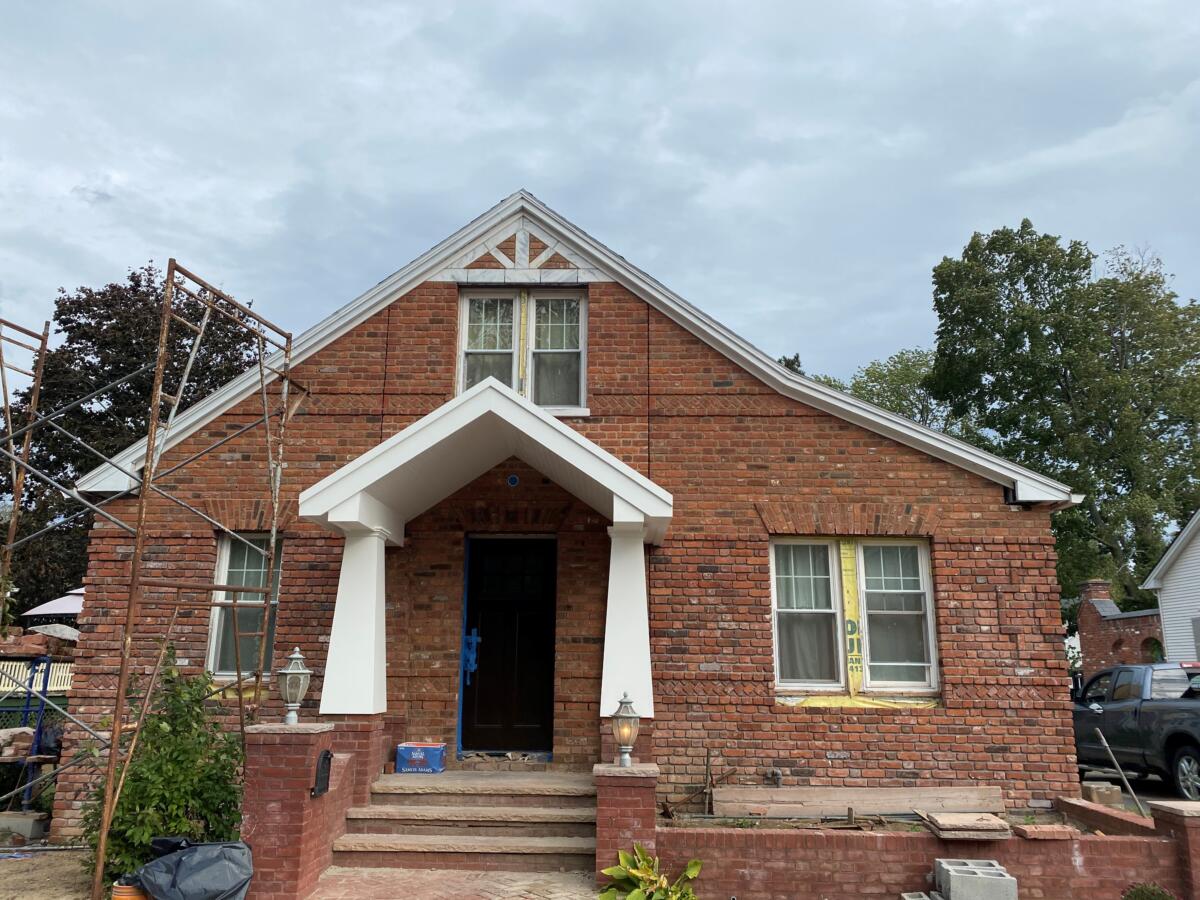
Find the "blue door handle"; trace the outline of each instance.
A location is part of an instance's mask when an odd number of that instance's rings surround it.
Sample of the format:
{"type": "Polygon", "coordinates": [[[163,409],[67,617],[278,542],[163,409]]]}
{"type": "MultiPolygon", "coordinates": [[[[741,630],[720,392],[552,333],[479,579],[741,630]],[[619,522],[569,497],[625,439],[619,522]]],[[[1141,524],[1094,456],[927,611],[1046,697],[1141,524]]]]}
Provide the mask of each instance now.
{"type": "Polygon", "coordinates": [[[472,628],[469,634],[464,635],[463,652],[463,668],[466,686],[471,684],[471,676],[477,669],[477,652],[478,646],[481,641],[477,628],[472,628]]]}

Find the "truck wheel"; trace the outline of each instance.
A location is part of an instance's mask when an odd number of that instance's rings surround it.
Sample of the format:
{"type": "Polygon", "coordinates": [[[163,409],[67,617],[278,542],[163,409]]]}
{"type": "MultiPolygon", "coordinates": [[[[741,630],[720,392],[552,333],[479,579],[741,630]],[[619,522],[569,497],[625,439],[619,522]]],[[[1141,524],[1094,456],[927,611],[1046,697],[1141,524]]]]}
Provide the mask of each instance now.
{"type": "Polygon", "coordinates": [[[1200,801],[1200,749],[1193,746],[1184,746],[1178,750],[1174,758],[1172,769],[1173,780],[1177,794],[1188,801],[1200,801]]]}

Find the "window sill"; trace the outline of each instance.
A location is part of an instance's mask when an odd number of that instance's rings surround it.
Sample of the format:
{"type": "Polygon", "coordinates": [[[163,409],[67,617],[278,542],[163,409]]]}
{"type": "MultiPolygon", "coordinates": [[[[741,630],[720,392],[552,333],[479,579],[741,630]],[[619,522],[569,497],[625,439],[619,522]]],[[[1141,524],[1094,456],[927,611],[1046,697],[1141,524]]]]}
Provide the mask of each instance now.
{"type": "Polygon", "coordinates": [[[798,691],[794,689],[777,688],[775,702],[777,706],[796,708],[897,709],[922,709],[935,708],[941,705],[940,695],[932,694],[883,694],[860,693],[853,696],[847,693],[831,694],[798,691]]]}
{"type": "Polygon", "coordinates": [[[591,415],[589,407],[542,407],[543,411],[553,416],[561,418],[587,417],[591,415]]]}

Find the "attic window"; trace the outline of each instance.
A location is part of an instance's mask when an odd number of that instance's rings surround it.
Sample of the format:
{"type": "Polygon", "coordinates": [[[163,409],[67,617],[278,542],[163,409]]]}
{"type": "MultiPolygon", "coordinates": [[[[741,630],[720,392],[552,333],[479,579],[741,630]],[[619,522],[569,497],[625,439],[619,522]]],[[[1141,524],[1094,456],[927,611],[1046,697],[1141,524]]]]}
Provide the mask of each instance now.
{"type": "Polygon", "coordinates": [[[585,415],[586,347],[586,297],[575,290],[477,289],[464,290],[461,296],[459,388],[461,393],[491,376],[551,412],[561,415],[585,415]]]}

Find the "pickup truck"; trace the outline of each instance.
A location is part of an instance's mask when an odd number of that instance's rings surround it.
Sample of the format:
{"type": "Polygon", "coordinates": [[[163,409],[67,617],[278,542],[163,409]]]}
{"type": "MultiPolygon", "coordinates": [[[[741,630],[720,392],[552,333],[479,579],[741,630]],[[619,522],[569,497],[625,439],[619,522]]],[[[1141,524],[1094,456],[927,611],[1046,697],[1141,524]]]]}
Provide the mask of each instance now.
{"type": "Polygon", "coordinates": [[[1095,730],[1099,727],[1122,769],[1129,778],[1158,774],[1170,783],[1181,798],[1200,802],[1200,662],[1171,662],[1154,664],[1121,666],[1095,673],[1086,683],[1072,691],[1074,707],[1073,722],[1080,773],[1089,768],[1111,768],[1112,764],[1095,730]]]}

